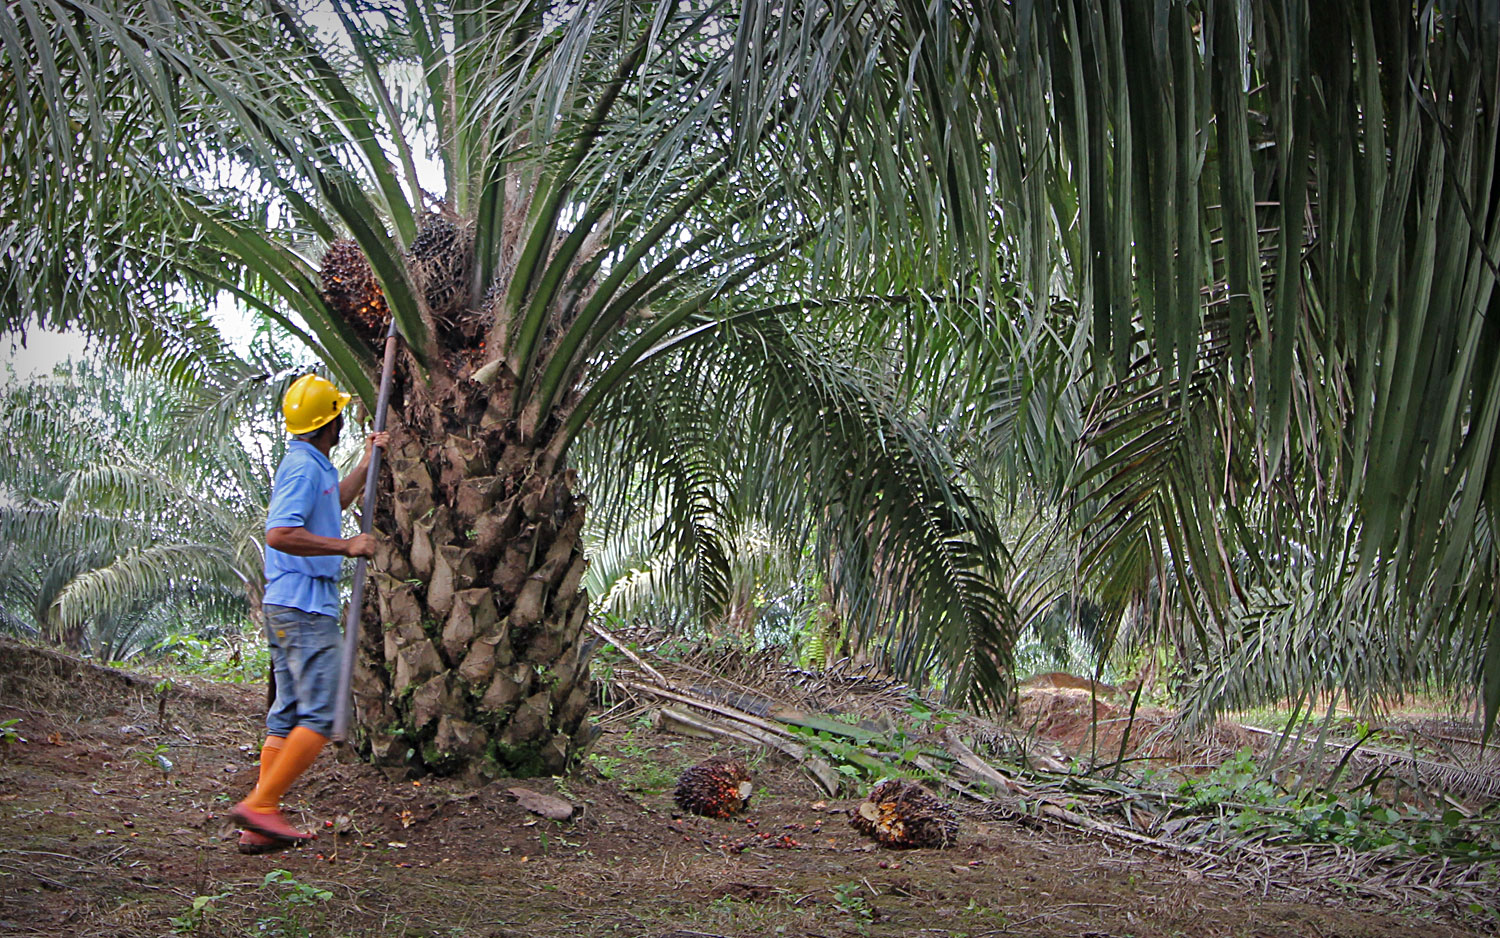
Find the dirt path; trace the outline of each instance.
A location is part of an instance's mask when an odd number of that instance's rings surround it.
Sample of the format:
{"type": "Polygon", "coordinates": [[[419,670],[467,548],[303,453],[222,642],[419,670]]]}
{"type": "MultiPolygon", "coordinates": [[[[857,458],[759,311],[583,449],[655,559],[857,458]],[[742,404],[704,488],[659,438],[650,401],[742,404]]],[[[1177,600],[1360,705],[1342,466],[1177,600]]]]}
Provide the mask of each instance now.
{"type": "Polygon", "coordinates": [[[1124,851],[1100,841],[970,820],[955,849],[898,853],[874,849],[850,830],[838,802],[823,803],[793,768],[748,753],[760,785],[748,821],[674,818],[667,787],[680,769],[712,748],[636,726],[610,728],[592,763],[568,779],[499,783],[474,793],[440,780],[391,780],[369,767],[323,759],[294,794],[303,821],[318,826],[322,836],[306,848],[266,857],[240,857],[223,813],[253,780],[260,689],[197,683],[168,691],[164,710],[152,681],[77,666],[62,658],[0,645],[0,721],[16,717],[26,742],[6,747],[0,780],[0,935],[149,936],[183,934],[210,936],[664,936],[1064,936],[1098,938],[1165,936],[1416,936],[1442,938],[1476,933],[1388,910],[1280,901],[1200,876],[1154,854],[1124,851]],[[582,809],[573,822],[557,823],[528,814],[505,791],[515,783],[568,798],[582,809]],[[194,916],[193,899],[216,896],[194,916]]]}

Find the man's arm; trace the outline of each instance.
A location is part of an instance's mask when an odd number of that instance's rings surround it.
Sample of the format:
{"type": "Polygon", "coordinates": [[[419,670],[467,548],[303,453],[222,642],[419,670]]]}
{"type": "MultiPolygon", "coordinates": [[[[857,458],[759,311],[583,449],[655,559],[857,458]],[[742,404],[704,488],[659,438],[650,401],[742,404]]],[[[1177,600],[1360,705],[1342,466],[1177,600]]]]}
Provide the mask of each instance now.
{"type": "Polygon", "coordinates": [[[298,556],[319,556],[374,557],[375,540],[373,534],[360,534],[348,539],[321,536],[313,534],[302,527],[277,527],[266,530],[266,546],[287,554],[298,556]]]}
{"type": "Polygon", "coordinates": [[[367,468],[375,446],[386,447],[388,439],[388,432],[371,433],[367,438],[367,446],[364,456],[358,465],[340,482],[339,490],[341,509],[347,509],[361,492],[365,481],[367,468]]]}

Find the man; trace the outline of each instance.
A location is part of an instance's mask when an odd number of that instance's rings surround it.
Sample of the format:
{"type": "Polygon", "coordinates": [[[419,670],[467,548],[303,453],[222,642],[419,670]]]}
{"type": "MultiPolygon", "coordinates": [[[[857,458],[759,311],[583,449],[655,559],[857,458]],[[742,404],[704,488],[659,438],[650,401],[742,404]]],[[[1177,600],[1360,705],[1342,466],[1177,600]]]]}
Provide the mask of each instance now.
{"type": "Polygon", "coordinates": [[[287,790],[315,760],[331,733],[341,650],[339,587],[343,557],[373,557],[376,542],[370,533],[342,539],[340,516],[359,494],[374,447],[386,445],[385,433],[370,434],[363,461],[342,481],[328,456],[341,435],[343,411],[351,397],[326,380],[311,373],[295,380],[282,402],[286,426],[293,439],[274,479],[266,526],[264,618],[275,680],[275,699],[270,706],[257,786],[229,813],[246,828],[240,840],[240,852],[261,853],[292,846],[312,836],[292,828],[280,811],[280,803],[287,790]]]}

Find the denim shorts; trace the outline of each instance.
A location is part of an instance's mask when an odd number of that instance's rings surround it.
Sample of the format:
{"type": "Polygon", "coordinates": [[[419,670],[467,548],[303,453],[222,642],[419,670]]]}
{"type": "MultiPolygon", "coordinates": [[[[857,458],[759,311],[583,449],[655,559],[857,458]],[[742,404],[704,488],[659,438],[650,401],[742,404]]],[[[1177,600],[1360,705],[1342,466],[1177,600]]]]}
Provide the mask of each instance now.
{"type": "Polygon", "coordinates": [[[266,719],[267,735],[285,737],[295,726],[302,726],[326,737],[332,733],[342,639],[338,620],[333,616],[311,613],[292,607],[264,603],[265,628],[276,682],[276,694],[266,719]]]}

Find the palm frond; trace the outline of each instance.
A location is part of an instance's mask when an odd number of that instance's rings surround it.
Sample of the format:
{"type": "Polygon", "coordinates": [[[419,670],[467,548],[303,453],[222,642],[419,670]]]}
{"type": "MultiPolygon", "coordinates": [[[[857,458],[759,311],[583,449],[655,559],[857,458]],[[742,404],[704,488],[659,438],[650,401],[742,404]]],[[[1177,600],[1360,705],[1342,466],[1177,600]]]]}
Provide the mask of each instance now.
{"type": "Polygon", "coordinates": [[[232,589],[244,587],[238,578],[226,574],[232,568],[233,556],[215,544],[178,543],[151,547],[129,552],[107,564],[77,573],[59,590],[49,609],[49,615],[64,626],[73,626],[128,607],[159,600],[170,594],[183,594],[186,598],[213,587],[232,589]]]}
{"type": "Polygon", "coordinates": [[[920,681],[939,662],[951,676],[948,691],[994,702],[1004,691],[1013,626],[1006,597],[997,590],[1006,556],[992,518],[956,481],[959,472],[934,432],[906,415],[882,375],[850,365],[812,338],[820,325],[811,315],[805,331],[754,317],[720,320],[720,327],[649,361],[602,408],[580,456],[605,517],[617,517],[622,492],[637,497],[659,490],[668,525],[680,534],[676,543],[698,546],[695,566],[719,568],[709,585],[719,590],[728,575],[722,533],[750,518],[785,537],[791,551],[810,547],[861,636],[899,671],[920,681]]]}
{"type": "MultiPolygon", "coordinates": [[[[215,615],[243,616],[248,585],[260,581],[261,564],[258,538],[263,525],[268,482],[249,457],[221,440],[210,446],[175,431],[173,419],[185,402],[208,390],[198,385],[182,386],[160,375],[132,375],[117,363],[79,364],[70,370],[0,393],[0,411],[8,423],[0,496],[0,602],[14,617],[29,614],[29,629],[119,658],[150,643],[172,609],[216,609],[215,615]]],[[[214,363],[215,374],[240,373],[247,364],[214,363]]],[[[231,427],[226,439],[235,440],[238,427],[231,427]]]]}

